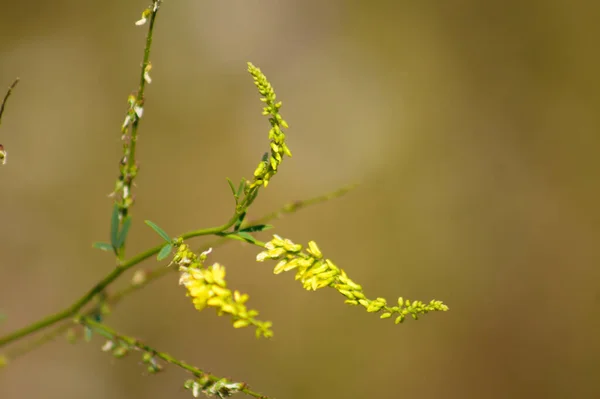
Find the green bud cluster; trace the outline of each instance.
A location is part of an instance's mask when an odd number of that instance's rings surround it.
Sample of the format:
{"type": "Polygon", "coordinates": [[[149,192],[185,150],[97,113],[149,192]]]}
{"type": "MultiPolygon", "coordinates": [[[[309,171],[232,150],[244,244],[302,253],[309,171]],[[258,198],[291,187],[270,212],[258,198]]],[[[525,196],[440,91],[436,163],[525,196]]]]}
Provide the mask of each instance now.
{"type": "MultiPolygon", "coordinates": [[[[117,359],[125,357],[132,351],[140,351],[141,349],[135,340],[131,338],[122,338],[114,336],[107,340],[102,347],[102,351],[111,353],[117,359]]],[[[163,366],[159,364],[155,353],[146,351],[142,355],[142,363],[147,365],[147,371],[151,374],[157,373],[163,370],[163,366]]]]}
{"type": "Polygon", "coordinates": [[[346,298],[345,303],[352,305],[362,305],[367,312],[374,313],[383,311],[381,318],[388,318],[397,313],[396,324],[401,323],[409,315],[416,319],[421,315],[433,311],[446,311],[450,309],[441,301],[433,300],[426,304],[420,301],[414,301],[404,300],[401,296],[398,300],[398,306],[388,306],[386,299],[379,297],[375,299],[370,299],[366,297],[361,286],[349,278],[344,270],[340,269],[330,260],[324,258],[322,253],[314,241],[309,242],[306,251],[302,252],[303,246],[288,240],[275,235],[273,239],[265,244],[265,250],[257,255],[257,261],[261,262],[267,259],[279,260],[274,269],[275,274],[296,269],[295,279],[300,281],[305,289],[313,291],[328,286],[335,289],[346,298]]]}
{"type": "Polygon", "coordinates": [[[208,397],[217,396],[221,398],[228,397],[243,390],[246,386],[241,383],[231,381],[225,378],[218,379],[212,378],[210,375],[206,374],[198,378],[185,381],[184,388],[192,391],[193,397],[198,398],[201,392],[208,397]]]}

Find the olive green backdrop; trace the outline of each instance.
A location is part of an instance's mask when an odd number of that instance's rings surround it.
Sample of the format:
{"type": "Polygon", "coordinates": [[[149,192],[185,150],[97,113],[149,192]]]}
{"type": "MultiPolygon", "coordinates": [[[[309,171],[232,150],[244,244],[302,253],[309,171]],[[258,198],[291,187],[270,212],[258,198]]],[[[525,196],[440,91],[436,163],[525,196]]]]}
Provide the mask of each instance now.
{"type": "MultiPolygon", "coordinates": [[[[255,389],[280,399],[331,398],[599,398],[600,210],[600,108],[599,4],[587,1],[281,1],[167,0],[158,16],[152,57],[153,69],[139,141],[140,166],[129,255],[159,243],[157,236],[141,222],[149,218],[173,234],[222,223],[230,216],[232,200],[224,177],[249,177],[267,146],[268,125],[244,62],[252,61],[264,70],[284,103],[282,112],[289,124],[289,145],[293,153],[251,210],[253,218],[292,200],[307,198],[355,181],[363,184],[351,194],[276,222],[277,233],[303,244],[312,239],[373,296],[443,299],[452,310],[398,326],[345,304],[335,291],[306,292],[290,275],[272,275],[273,264],[255,263],[256,248],[236,244],[215,251],[211,257],[227,266],[230,285],[250,294],[250,304],[274,324],[275,338],[256,341],[251,330],[233,330],[226,319],[194,311],[174,273],[125,300],[107,321],[111,326],[207,370],[248,383],[255,389]]],[[[0,131],[0,141],[8,151],[8,164],[0,169],[0,309],[6,316],[0,335],[68,306],[115,266],[111,255],[91,248],[91,243],[108,236],[111,199],[121,151],[119,128],[125,115],[127,94],[137,87],[145,30],[134,25],[148,1],[1,1],[0,6],[0,87],[6,87],[16,75],[22,79],[8,105],[0,131]]],[[[192,395],[181,387],[187,376],[174,366],[155,376],[148,376],[136,355],[120,361],[100,351],[101,339],[72,346],[62,338],[14,362],[0,373],[0,398],[186,398],[192,395]]],[[[126,286],[130,273],[116,284],[126,286]]]]}

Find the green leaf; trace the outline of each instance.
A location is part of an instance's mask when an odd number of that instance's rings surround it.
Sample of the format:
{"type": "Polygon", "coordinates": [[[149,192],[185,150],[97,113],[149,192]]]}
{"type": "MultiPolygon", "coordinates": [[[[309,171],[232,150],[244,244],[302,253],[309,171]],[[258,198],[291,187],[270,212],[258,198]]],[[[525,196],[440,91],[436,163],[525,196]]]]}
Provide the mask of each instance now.
{"type": "Polygon", "coordinates": [[[121,248],[124,244],[129,230],[131,226],[132,219],[130,215],[127,215],[124,220],[120,231],[118,235],[117,244],[116,248],[121,248]]]}
{"type": "Polygon", "coordinates": [[[246,241],[251,243],[255,243],[257,241],[249,233],[245,232],[238,232],[236,235],[246,241]]]}
{"type": "Polygon", "coordinates": [[[272,229],[274,226],[266,224],[259,224],[261,225],[256,225],[250,226],[246,228],[239,230],[239,232],[248,232],[246,233],[254,232],[258,232],[270,229],[272,229]]]}
{"type": "Polygon", "coordinates": [[[214,234],[222,237],[226,237],[252,243],[256,243],[256,239],[250,234],[247,232],[243,231],[239,231],[237,232],[234,231],[230,232],[219,232],[214,234]]]}
{"type": "Polygon", "coordinates": [[[246,211],[244,211],[239,217],[235,224],[234,229],[234,231],[238,231],[242,223],[245,218],[246,214],[246,211]]]}
{"type": "Polygon", "coordinates": [[[86,326],[84,326],[84,339],[86,342],[90,342],[92,338],[93,332],[93,331],[90,327],[86,326]]]}
{"type": "Polygon", "coordinates": [[[170,243],[168,243],[163,246],[157,256],[157,260],[160,261],[161,261],[168,257],[172,251],[173,247],[174,246],[170,243]]]}
{"type": "Polygon", "coordinates": [[[255,187],[252,189],[250,191],[247,195],[246,201],[246,205],[248,206],[252,204],[256,198],[258,194],[260,186],[256,187],[255,187]]]}
{"type": "Polygon", "coordinates": [[[162,238],[166,241],[170,243],[172,241],[168,234],[162,229],[150,220],[145,220],[145,223],[150,227],[162,238]]]}
{"type": "Polygon", "coordinates": [[[112,251],[114,250],[113,246],[109,243],[103,242],[94,242],[92,245],[93,248],[99,249],[105,251],[112,251]]]}
{"type": "Polygon", "coordinates": [[[0,323],[4,322],[5,318],[6,320],[6,315],[2,313],[0,313],[0,323]]]}
{"type": "Polygon", "coordinates": [[[112,213],[111,218],[110,237],[110,241],[114,249],[116,250],[120,247],[117,244],[118,240],[119,224],[119,206],[116,204],[114,204],[112,213]]]}
{"type": "Polygon", "coordinates": [[[227,181],[231,189],[233,195],[236,199],[237,201],[237,196],[235,187],[231,179],[227,178],[227,181]]]}
{"type": "Polygon", "coordinates": [[[246,187],[246,181],[243,177],[241,180],[236,194],[235,194],[239,199],[241,195],[244,191],[246,187]]]}

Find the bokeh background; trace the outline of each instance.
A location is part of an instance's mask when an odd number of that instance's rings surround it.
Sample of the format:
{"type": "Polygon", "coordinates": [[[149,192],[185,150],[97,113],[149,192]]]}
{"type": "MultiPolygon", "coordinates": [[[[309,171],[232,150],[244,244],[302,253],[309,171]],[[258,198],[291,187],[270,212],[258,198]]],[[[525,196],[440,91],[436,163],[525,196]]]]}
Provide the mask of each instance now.
{"type": "MultiPolygon", "coordinates": [[[[250,294],[250,304],[274,322],[275,338],[257,341],[249,329],[234,330],[227,319],[193,309],[173,273],[128,298],[116,308],[106,323],[208,371],[249,383],[254,389],[277,398],[599,398],[600,210],[600,77],[598,2],[561,0],[485,2],[348,1],[198,0],[165,2],[158,16],[152,58],[153,67],[138,149],[140,166],[129,255],[158,244],[157,236],[141,222],[149,218],[173,234],[223,223],[233,207],[225,177],[249,177],[267,146],[268,125],[244,62],[252,61],[264,70],[284,103],[282,113],[289,123],[288,141],[293,154],[250,211],[253,218],[291,201],[311,197],[357,181],[362,185],[348,195],[277,221],[275,232],[302,244],[312,239],[374,297],[444,300],[452,310],[398,326],[345,304],[332,289],[306,293],[291,275],[272,275],[272,264],[255,263],[255,247],[234,244],[215,251],[211,258],[227,265],[230,285],[250,294]]],[[[0,336],[66,307],[115,266],[111,255],[91,248],[92,241],[107,240],[113,186],[121,153],[120,126],[125,115],[127,95],[137,87],[145,30],[134,25],[148,1],[0,1],[0,86],[6,87],[16,75],[23,79],[9,102],[0,131],[0,141],[9,152],[8,163],[0,169],[0,311],[8,317],[0,325],[0,336]]],[[[136,355],[120,361],[101,351],[102,339],[73,346],[61,338],[11,363],[0,374],[0,398],[184,398],[192,396],[180,386],[188,375],[173,366],[157,376],[148,376],[136,355]]],[[[116,283],[115,288],[127,286],[131,272],[116,283]]],[[[159,267],[153,259],[141,267],[159,267]]]]}

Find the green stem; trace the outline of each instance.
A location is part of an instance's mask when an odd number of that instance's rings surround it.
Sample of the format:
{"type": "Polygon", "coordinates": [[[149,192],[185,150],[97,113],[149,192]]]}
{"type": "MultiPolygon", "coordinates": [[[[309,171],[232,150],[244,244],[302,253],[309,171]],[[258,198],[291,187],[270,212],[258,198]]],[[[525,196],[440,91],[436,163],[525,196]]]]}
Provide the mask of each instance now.
{"type": "Polygon", "coordinates": [[[237,208],[230,220],[221,226],[191,231],[180,236],[183,240],[199,236],[210,235],[222,232],[234,225],[242,213],[237,208]]]}
{"type": "MultiPolygon", "coordinates": [[[[72,305],[68,308],[43,319],[19,330],[0,338],[0,347],[15,340],[20,339],[37,331],[73,316],[77,313],[97,295],[101,292],[127,270],[152,256],[157,254],[164,244],[161,244],[137,255],[127,261],[122,263],[112,271],[72,305]]],[[[229,222],[221,226],[193,231],[182,235],[185,239],[201,236],[214,234],[223,231],[233,225],[238,216],[237,210],[229,222]]]]}
{"type": "MultiPolygon", "coordinates": [[[[0,338],[0,347],[50,326],[75,315],[97,294],[105,288],[126,270],[158,253],[164,244],[162,244],[137,255],[119,266],[69,308],[41,320],[5,336],[0,338]]],[[[294,213],[306,207],[325,202],[343,195],[356,186],[352,185],[341,188],[330,193],[307,199],[288,203],[276,211],[241,226],[249,226],[263,224],[287,214],[294,213]]],[[[161,267],[152,271],[141,285],[132,285],[114,294],[108,299],[108,303],[117,303],[126,296],[144,287],[149,283],[177,269],[170,269],[161,267]]],[[[224,231],[234,224],[240,214],[237,210],[228,222],[221,226],[189,232],[181,236],[186,239],[199,236],[214,234],[224,231]]],[[[232,237],[222,237],[204,246],[201,251],[205,250],[210,247],[215,247],[231,241],[232,237]]],[[[12,357],[16,357],[22,353],[26,353],[36,345],[30,345],[12,353],[12,357]]],[[[41,344],[48,341],[43,338],[37,341],[41,344]]],[[[68,327],[59,327],[62,333],[68,327]]],[[[57,332],[53,331],[48,334],[53,336],[57,332]]]]}
{"type": "MultiPolygon", "coordinates": [[[[157,16],[158,8],[153,6],[153,10],[150,15],[149,25],[141,70],[140,82],[137,97],[137,104],[143,106],[144,100],[144,94],[146,82],[145,76],[147,68],[150,62],[150,54],[153,37],[154,24],[157,16]]],[[[137,137],[137,133],[139,122],[141,118],[138,117],[133,121],[132,126],[130,148],[129,156],[127,160],[129,171],[135,166],[135,161],[137,137]]],[[[155,5],[159,0],[154,0],[155,5]]]]}
{"type": "Polygon", "coordinates": [[[5,336],[0,338],[0,347],[12,341],[17,340],[42,329],[49,326],[54,324],[71,316],[70,309],[66,309],[66,310],[52,315],[32,324],[5,336]]]}
{"type": "MultiPolygon", "coordinates": [[[[161,352],[138,340],[132,337],[119,334],[111,328],[101,323],[95,321],[88,317],[80,317],[76,322],[94,330],[103,336],[113,341],[119,341],[130,347],[134,347],[138,349],[151,354],[156,357],[185,370],[199,378],[203,377],[214,383],[219,382],[222,378],[213,375],[198,368],[179,360],[165,352],[161,352]]],[[[251,390],[244,384],[240,384],[242,388],[238,391],[257,398],[266,399],[267,397],[251,390]]]]}
{"type": "Polygon", "coordinates": [[[2,115],[4,111],[7,101],[11,94],[13,89],[15,88],[18,83],[20,79],[17,77],[9,87],[8,90],[5,95],[1,104],[0,105],[0,123],[1,121],[2,115]]]}

